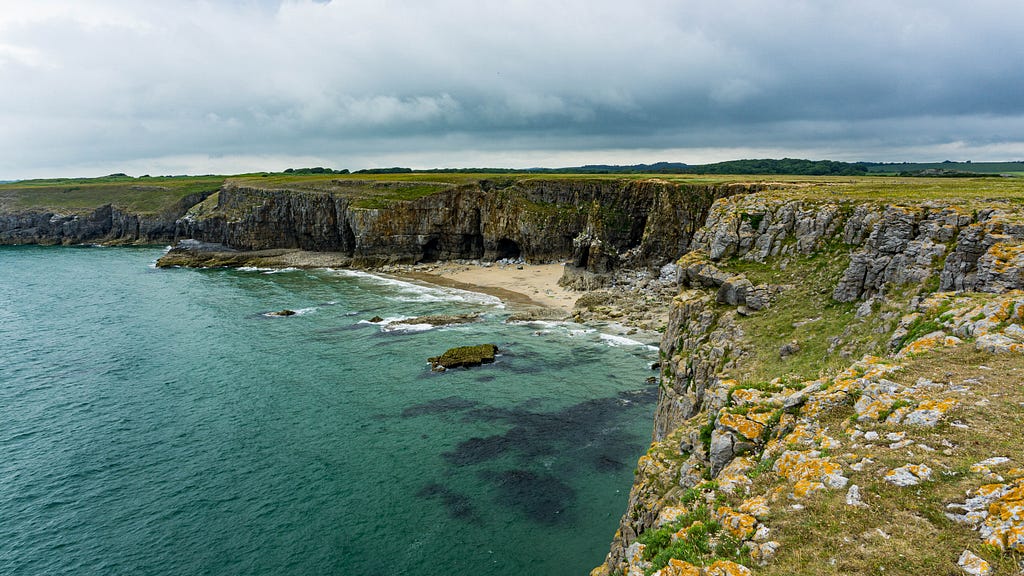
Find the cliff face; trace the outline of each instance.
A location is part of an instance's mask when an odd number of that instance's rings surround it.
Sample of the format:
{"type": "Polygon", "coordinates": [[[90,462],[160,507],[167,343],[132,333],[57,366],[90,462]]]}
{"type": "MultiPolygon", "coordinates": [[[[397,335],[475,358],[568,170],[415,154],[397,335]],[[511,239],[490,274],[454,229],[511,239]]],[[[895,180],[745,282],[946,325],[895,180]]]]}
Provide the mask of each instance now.
{"type": "Polygon", "coordinates": [[[169,242],[174,241],[177,221],[191,207],[205,198],[209,193],[199,193],[186,196],[170,208],[156,214],[143,214],[121,210],[110,203],[83,214],[63,214],[50,211],[29,210],[0,213],[0,244],[72,244],[93,242],[146,243],[169,242]]]}
{"type": "MultiPolygon", "coordinates": [[[[1024,214],[1007,206],[972,209],[936,202],[913,206],[879,202],[848,202],[775,198],[765,193],[722,197],[714,203],[679,263],[681,284],[660,349],[663,371],[650,451],[638,462],[637,478],[605,564],[594,573],[704,574],[751,573],[743,564],[771,573],[775,555],[807,562],[807,551],[785,539],[787,522],[773,534],[770,521],[786,510],[813,507],[821,514],[822,499],[854,480],[884,495],[888,481],[909,473],[911,486],[923,481],[897,460],[919,459],[906,465],[921,473],[924,460],[910,451],[876,455],[879,448],[863,443],[864,434],[908,436],[899,426],[936,426],[962,401],[942,386],[925,387],[893,384],[891,373],[907,369],[915,355],[977,339],[977,351],[1021,354],[1024,338],[1015,290],[1024,289],[1024,214]],[[959,308],[926,298],[937,290],[962,292],[959,308]],[[1008,295],[993,304],[976,293],[1008,295]],[[868,354],[891,356],[889,362],[868,354]]],[[[948,458],[927,461],[951,474],[963,458],[979,461],[994,455],[962,451],[949,441],[948,458]]],[[[835,571],[823,563],[803,567],[816,573],[861,573],[862,567],[835,571]]],[[[1000,550],[1024,552],[1004,537],[987,557],[995,563],[1000,550]]],[[[961,528],[960,541],[980,547],[968,528],[961,528]]],[[[980,478],[962,478],[966,491],[983,482],[980,478]]],[[[1002,528],[1024,532],[1020,521],[1002,528]]],[[[936,519],[934,529],[956,531],[936,519]]],[[[885,501],[871,504],[877,511],[892,505],[885,501]]],[[[942,519],[944,501],[932,513],[942,519]]],[[[930,364],[954,370],[939,359],[930,364]]],[[[1007,447],[1018,444],[1021,438],[1010,438],[1007,447]]]]}
{"type": "Polygon", "coordinates": [[[757,189],[757,185],[690,186],[658,181],[626,181],[603,179],[557,179],[551,180],[487,181],[452,187],[414,199],[389,202],[385,207],[367,207],[346,193],[350,180],[315,190],[265,189],[228,183],[211,199],[189,212],[178,224],[176,236],[247,250],[286,248],[338,252],[349,255],[357,265],[422,262],[435,260],[523,258],[530,262],[571,258],[581,273],[601,274],[615,267],[622,260],[645,262],[670,259],[685,250],[714,199],[757,189]]]}

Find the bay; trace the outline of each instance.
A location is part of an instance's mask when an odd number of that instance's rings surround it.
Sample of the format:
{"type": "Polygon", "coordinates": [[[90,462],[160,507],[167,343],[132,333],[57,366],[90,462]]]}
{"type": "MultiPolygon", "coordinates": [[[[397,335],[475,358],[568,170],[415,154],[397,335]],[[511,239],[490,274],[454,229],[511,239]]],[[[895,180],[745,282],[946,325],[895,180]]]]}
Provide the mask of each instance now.
{"type": "Polygon", "coordinates": [[[0,543],[0,574],[44,574],[562,574],[584,573],[602,561],[626,501],[636,459],[646,449],[656,389],[644,383],[656,351],[611,340],[583,326],[555,323],[507,324],[508,310],[492,297],[347,271],[161,270],[153,266],[160,248],[0,247],[0,543]],[[424,360],[454,345],[494,342],[503,352],[494,365],[434,375],[424,360]],[[482,322],[433,330],[387,330],[366,320],[469,312],[482,313],[482,322]],[[266,313],[288,308],[299,314],[273,318],[266,313]]]}

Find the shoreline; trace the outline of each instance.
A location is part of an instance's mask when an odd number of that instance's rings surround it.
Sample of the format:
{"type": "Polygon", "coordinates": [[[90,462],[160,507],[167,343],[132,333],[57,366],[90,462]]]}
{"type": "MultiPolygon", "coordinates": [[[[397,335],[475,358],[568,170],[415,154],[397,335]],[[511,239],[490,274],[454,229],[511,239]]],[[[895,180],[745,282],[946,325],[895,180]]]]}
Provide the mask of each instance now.
{"type": "Polygon", "coordinates": [[[557,285],[563,270],[563,264],[478,264],[454,262],[444,262],[397,267],[384,267],[379,271],[441,286],[488,294],[500,298],[503,302],[535,308],[543,308],[568,318],[572,316],[576,300],[584,294],[557,285]]]}
{"type": "Polygon", "coordinates": [[[667,303],[676,292],[674,282],[665,282],[643,271],[625,271],[615,282],[619,285],[580,291],[559,286],[566,265],[559,263],[535,264],[504,260],[489,262],[459,260],[413,264],[386,264],[374,266],[353,266],[352,257],[339,253],[281,249],[254,251],[223,251],[219,245],[199,245],[186,250],[174,249],[158,260],[157,267],[221,267],[236,268],[244,266],[311,269],[320,268],[353,269],[436,286],[451,288],[493,296],[515,309],[510,319],[529,321],[566,321],[589,325],[612,335],[625,337],[657,346],[668,317],[667,303]]]}

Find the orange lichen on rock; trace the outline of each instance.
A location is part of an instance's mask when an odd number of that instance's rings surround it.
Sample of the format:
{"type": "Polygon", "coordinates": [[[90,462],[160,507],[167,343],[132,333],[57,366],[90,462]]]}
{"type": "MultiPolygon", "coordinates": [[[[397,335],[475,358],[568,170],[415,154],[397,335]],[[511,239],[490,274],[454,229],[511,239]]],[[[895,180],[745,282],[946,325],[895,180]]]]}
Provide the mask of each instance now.
{"type": "Polygon", "coordinates": [[[752,515],[759,518],[767,516],[770,512],[767,499],[765,496],[757,496],[743,502],[737,509],[740,512],[752,515]]]}
{"type": "Polygon", "coordinates": [[[665,567],[654,573],[661,576],[701,576],[701,570],[697,567],[687,562],[678,559],[672,558],[665,567]]]}
{"type": "Polygon", "coordinates": [[[753,515],[735,511],[726,505],[718,508],[715,514],[716,518],[728,533],[741,541],[753,536],[757,520],[753,515]]]}
{"type": "Polygon", "coordinates": [[[742,565],[726,560],[719,560],[705,568],[704,575],[707,576],[752,576],[753,572],[748,568],[742,565]]]}
{"type": "Polygon", "coordinates": [[[719,414],[719,425],[727,429],[735,432],[748,439],[757,440],[764,431],[765,425],[755,421],[742,415],[729,413],[724,411],[719,414]]]}

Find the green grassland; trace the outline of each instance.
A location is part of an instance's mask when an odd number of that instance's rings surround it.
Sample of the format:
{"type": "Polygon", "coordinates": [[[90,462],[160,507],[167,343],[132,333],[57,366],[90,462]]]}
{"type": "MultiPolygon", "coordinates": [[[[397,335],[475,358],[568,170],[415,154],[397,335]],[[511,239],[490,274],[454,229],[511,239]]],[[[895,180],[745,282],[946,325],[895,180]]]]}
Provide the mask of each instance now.
{"type": "Polygon", "coordinates": [[[123,210],[143,214],[153,214],[161,212],[173,206],[183,198],[192,194],[215,191],[225,181],[223,176],[148,177],[136,178],[121,176],[111,176],[99,178],[30,180],[0,185],[0,211],[43,210],[65,213],[85,213],[107,204],[113,205],[123,210]]]}
{"type": "Polygon", "coordinates": [[[112,176],[97,178],[32,180],[0,184],[0,211],[36,210],[86,212],[106,204],[137,213],[158,213],[174,205],[187,195],[216,190],[226,182],[259,188],[331,193],[352,197],[357,208],[382,208],[397,202],[408,201],[456,187],[491,181],[504,187],[536,181],[587,180],[633,181],[654,179],[685,185],[716,185],[736,183],[760,183],[772,186],[779,196],[812,200],[882,201],[913,204],[931,201],[969,205],[981,202],[1003,201],[1015,204],[1024,202],[1024,178],[910,178],[867,176],[694,175],[688,174],[499,174],[446,173],[354,174],[312,174],[259,173],[229,176],[128,177],[112,176]]]}

